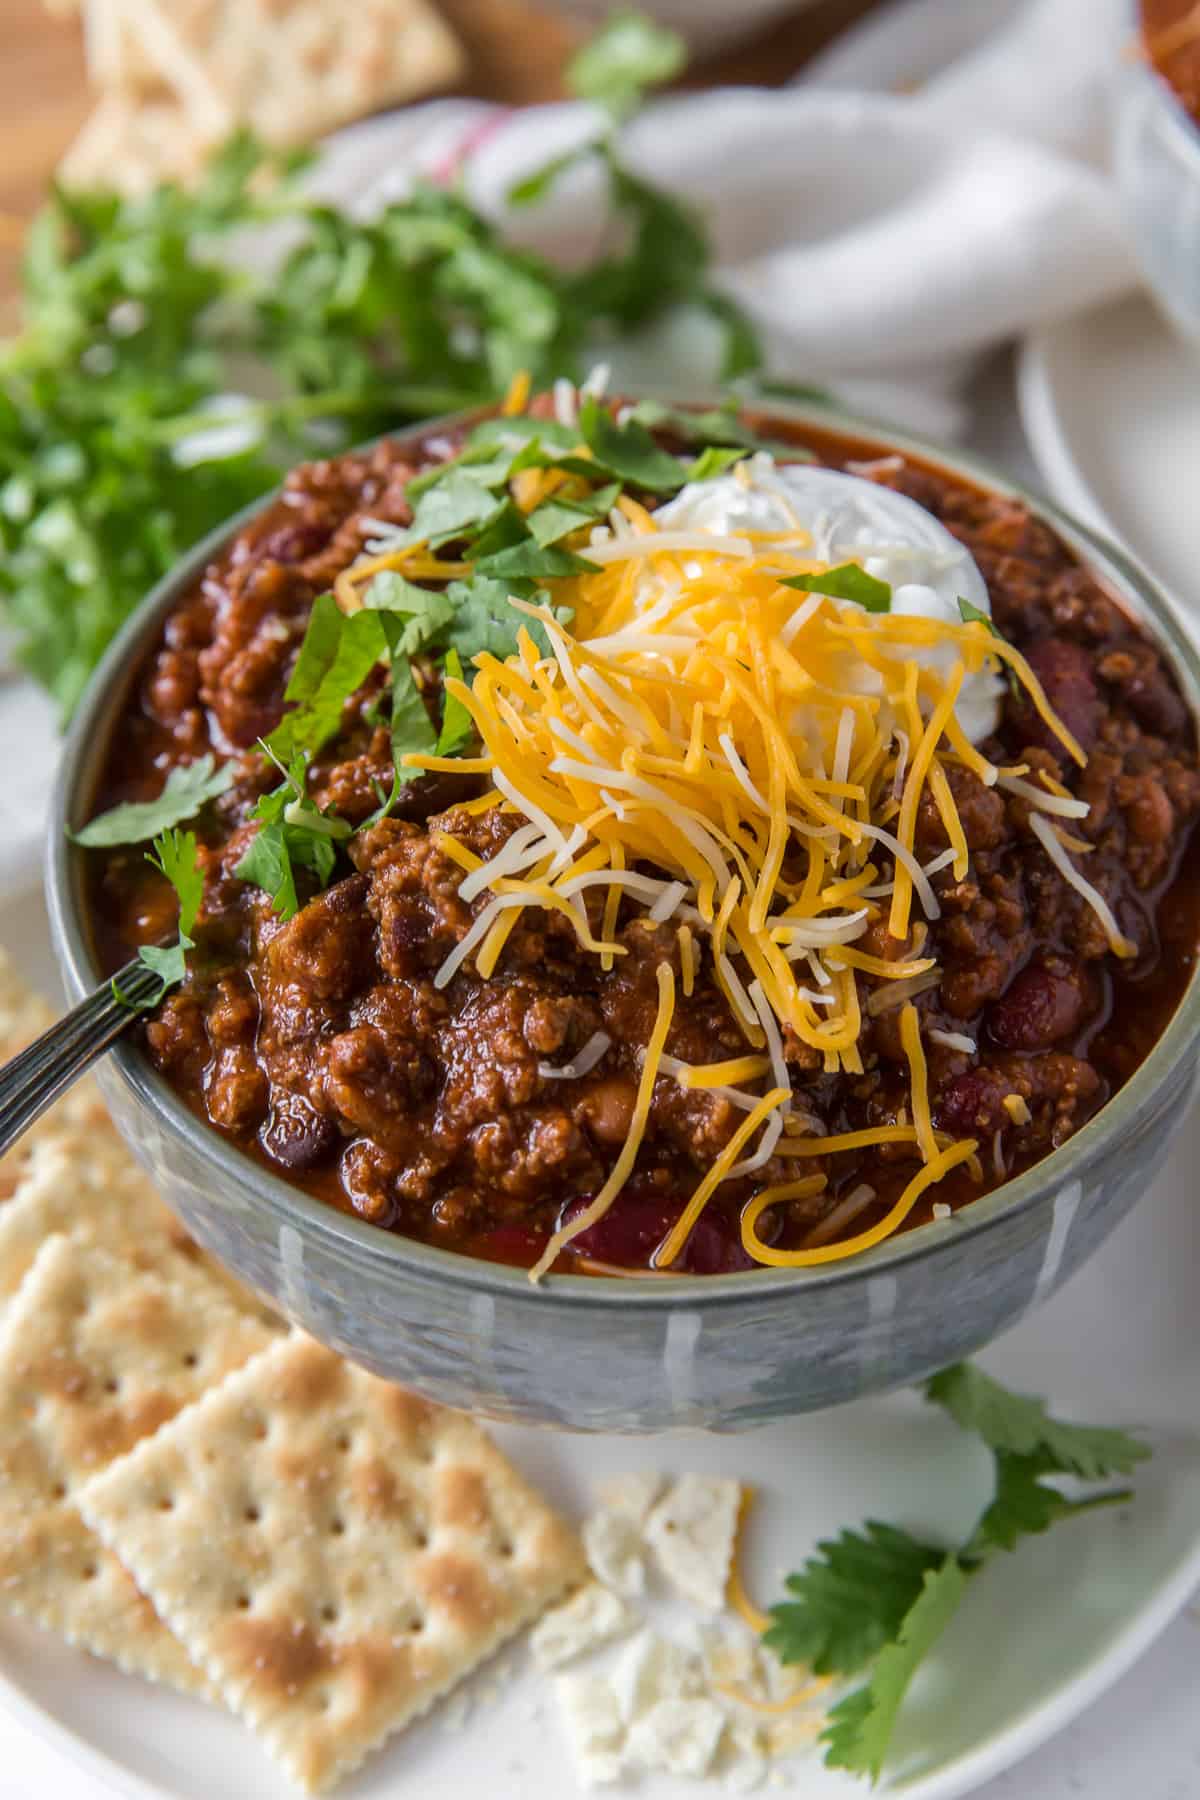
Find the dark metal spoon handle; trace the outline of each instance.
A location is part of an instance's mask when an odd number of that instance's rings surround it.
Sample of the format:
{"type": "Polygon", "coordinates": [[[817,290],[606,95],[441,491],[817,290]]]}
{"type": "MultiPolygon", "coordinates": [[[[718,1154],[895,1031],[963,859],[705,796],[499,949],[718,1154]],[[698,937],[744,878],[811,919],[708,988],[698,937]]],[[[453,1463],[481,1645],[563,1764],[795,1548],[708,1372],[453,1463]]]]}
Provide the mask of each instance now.
{"type": "Polygon", "coordinates": [[[161,978],[140,962],[132,962],[71,1011],[0,1070],[0,1156],[137,1021],[140,1006],[153,999],[161,988],[161,978]],[[124,999],[115,997],[118,987],[124,999]]]}

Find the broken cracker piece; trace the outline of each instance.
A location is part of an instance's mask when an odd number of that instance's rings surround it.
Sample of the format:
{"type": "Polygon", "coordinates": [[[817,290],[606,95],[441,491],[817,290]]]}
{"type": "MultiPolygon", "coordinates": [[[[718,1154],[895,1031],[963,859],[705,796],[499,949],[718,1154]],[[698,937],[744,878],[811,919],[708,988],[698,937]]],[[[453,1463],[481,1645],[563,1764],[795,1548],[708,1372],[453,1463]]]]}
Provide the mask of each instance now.
{"type": "Polygon", "coordinates": [[[418,1399],[349,1365],[298,1333],[265,1352],[80,1492],[83,1515],[127,1566],[224,1697],[303,1787],[319,1790],[357,1766],[370,1750],[422,1713],[585,1573],[578,1541],[471,1420],[418,1399]]]}
{"type": "Polygon", "coordinates": [[[530,1644],[535,1663],[545,1673],[633,1629],[634,1620],[629,1610],[618,1596],[597,1582],[590,1582],[542,1617],[531,1635],[530,1644]]]}
{"type": "Polygon", "coordinates": [[[664,1574],[682,1596],[709,1613],[719,1613],[724,1605],[736,1538],[741,1492],[740,1484],[733,1479],[687,1474],[674,1481],[652,1512],[645,1527],[645,1540],[652,1548],[664,1574]]]}

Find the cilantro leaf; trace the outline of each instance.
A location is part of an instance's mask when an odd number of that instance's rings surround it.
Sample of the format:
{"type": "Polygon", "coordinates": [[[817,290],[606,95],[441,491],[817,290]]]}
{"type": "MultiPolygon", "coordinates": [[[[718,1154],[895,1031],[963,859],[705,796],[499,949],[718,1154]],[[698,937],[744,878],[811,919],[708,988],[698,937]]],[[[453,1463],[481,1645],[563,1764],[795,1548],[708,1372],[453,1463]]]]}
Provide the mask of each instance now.
{"type": "Polygon", "coordinates": [[[746,458],[748,451],[742,448],[710,445],[699,454],[687,468],[686,479],[689,483],[704,481],[722,475],[732,466],[746,458]]]}
{"type": "MultiPolygon", "coordinates": [[[[474,731],[474,721],[468,708],[458,696],[445,690],[445,695],[442,722],[436,745],[436,755],[451,756],[457,754],[470,739],[474,731]]],[[[463,667],[458,651],[452,647],[447,653],[442,674],[459,680],[463,680],[463,667]]]]}
{"type": "Polygon", "coordinates": [[[529,543],[529,533],[525,516],[511,499],[507,498],[494,516],[480,532],[471,546],[471,560],[477,570],[484,561],[503,552],[529,543]]]}
{"type": "Polygon", "coordinates": [[[565,69],[565,84],[574,96],[600,105],[620,119],[638,108],[647,90],[671,80],[686,66],[687,54],[683,38],[633,10],[624,10],[612,13],[604,25],[575,55],[565,69]]]}
{"type": "Polygon", "coordinates": [[[738,447],[750,451],[764,450],[792,461],[815,461],[815,454],[803,446],[790,444],[765,437],[740,416],[735,403],[702,409],[675,407],[656,399],[644,399],[634,404],[629,416],[652,430],[664,430],[685,443],[703,450],[709,447],[738,447]]]}
{"type": "Polygon", "coordinates": [[[144,945],[139,948],[138,961],[158,977],[160,985],[156,993],[135,1004],[126,999],[114,981],[113,994],[118,1001],[137,1010],[151,1010],[158,1005],[168,989],[181,983],[186,974],[186,952],[195,947],[193,935],[204,895],[204,876],[199,864],[198,842],[195,834],[171,828],[159,834],[146,858],[172,884],[179,902],[178,940],[170,946],[144,945]]]}
{"type": "Polygon", "coordinates": [[[1075,1425],[1052,1418],[1041,1400],[1011,1392],[972,1363],[958,1363],[930,1379],[925,1390],[927,1400],[945,1409],[962,1429],[978,1434],[994,1452],[1042,1459],[1042,1471],[1070,1474],[1085,1480],[1100,1480],[1115,1474],[1126,1474],[1152,1454],[1146,1447],[1124,1432],[1107,1428],[1075,1425]]]}
{"type": "MultiPolygon", "coordinates": [[[[531,581],[506,581],[477,574],[471,581],[451,583],[446,591],[455,604],[455,615],[446,635],[465,663],[482,653],[489,653],[501,661],[517,652],[519,631],[524,627],[542,652],[549,654],[550,644],[540,621],[518,611],[511,603],[512,598],[532,599],[536,591],[531,581]]],[[[554,618],[565,624],[570,624],[574,612],[569,607],[553,606],[554,618]]],[[[544,592],[541,597],[548,604],[548,597],[544,592]]]]}
{"type": "Polygon", "coordinates": [[[389,614],[389,618],[383,628],[391,651],[412,657],[434,645],[454,617],[454,605],[445,592],[426,589],[409,582],[396,571],[384,570],[374,577],[364,593],[364,607],[389,614]],[[395,623],[400,618],[406,620],[402,627],[395,623]]]}
{"type": "Polygon", "coordinates": [[[859,604],[870,613],[887,613],[891,607],[892,590],[890,584],[874,578],[857,564],[849,563],[825,571],[801,574],[783,579],[781,584],[802,591],[818,593],[859,604]]]}
{"type": "Polygon", "coordinates": [[[898,1713],[917,1669],[940,1638],[962,1602],[969,1574],[955,1557],[948,1554],[937,1567],[925,1570],[920,1591],[905,1615],[894,1638],[880,1651],[870,1682],[832,1708],[822,1739],[828,1745],[826,1765],[868,1775],[875,1782],[880,1776],[898,1713]]]}
{"type": "Polygon", "coordinates": [[[299,752],[315,755],[339,730],[343,709],[387,649],[387,641],[379,621],[379,612],[367,608],[348,615],[342,613],[333,596],[326,594],[316,600],[295,669],[285,691],[285,699],[296,702],[267,740],[269,751],[282,762],[287,763],[299,752]]]}
{"type": "Polygon", "coordinates": [[[1023,1536],[1040,1534],[1062,1519],[1101,1507],[1122,1504],[1133,1496],[1128,1488],[1077,1499],[1068,1496],[1040,1478],[1047,1473],[1059,1473],[1053,1459],[1041,1454],[1019,1455],[1003,1450],[995,1452],[996,1481],[993,1499],[982,1516],[968,1549],[977,1556],[995,1548],[1012,1551],[1023,1536]]]}
{"type": "Polygon", "coordinates": [[[608,513],[620,495],[620,483],[610,483],[595,490],[585,497],[568,499],[552,498],[542,503],[528,516],[527,523],[530,534],[540,547],[550,546],[573,531],[593,523],[608,513]]]}
{"type": "MultiPolygon", "coordinates": [[[[286,922],[300,909],[295,869],[308,869],[322,889],[330,883],[336,864],[335,840],[351,835],[351,824],[331,813],[322,813],[307,795],[307,757],[299,752],[285,771],[283,784],[261,797],[252,815],[259,821],[259,828],[233,872],[237,878],[262,889],[269,895],[275,914],[286,922]]],[[[263,745],[264,752],[274,760],[269,744],[263,745]]]]}
{"type": "Polygon", "coordinates": [[[789,1576],[785,1585],[796,1600],[771,1607],[771,1624],[762,1641],[786,1663],[809,1663],[817,1674],[858,1672],[895,1634],[919,1594],[925,1573],[945,1560],[946,1549],[915,1539],[905,1531],[869,1520],[861,1533],[845,1530],[836,1539],[821,1542],[800,1573],[789,1576]]]}
{"type": "Polygon", "coordinates": [[[78,832],[71,834],[77,844],[87,847],[107,847],[140,842],[154,837],[195,816],[208,801],[226,792],[233,781],[233,771],[230,765],[215,766],[214,757],[208,753],[194,761],[172,767],[160,795],[153,801],[123,803],[92,820],[78,832]]]}
{"type": "Polygon", "coordinates": [[[960,595],[958,602],[961,617],[964,623],[978,622],[986,626],[990,633],[996,636],[1000,635],[990,615],[960,595]]]}
{"type": "Polygon", "coordinates": [[[443,476],[420,496],[411,525],[399,541],[427,542],[435,548],[457,538],[491,518],[503,503],[470,468],[450,467],[443,476]]]}
{"type": "Polygon", "coordinates": [[[673,493],[685,484],[686,474],[680,461],[659,447],[644,424],[632,417],[620,426],[611,413],[591,395],[584,397],[580,410],[581,433],[601,470],[648,491],[659,493],[673,493]]]}
{"type": "Polygon", "coordinates": [[[598,573],[601,566],[557,545],[540,546],[532,537],[523,542],[475,560],[475,567],[481,576],[505,581],[554,579],[581,573],[598,573]]]}
{"type": "Polygon", "coordinates": [[[410,661],[402,649],[393,652],[392,669],[392,751],[396,778],[403,784],[419,778],[421,770],[405,766],[402,759],[408,754],[432,754],[436,751],[438,735],[435,731],[423,699],[414,679],[410,661]]]}

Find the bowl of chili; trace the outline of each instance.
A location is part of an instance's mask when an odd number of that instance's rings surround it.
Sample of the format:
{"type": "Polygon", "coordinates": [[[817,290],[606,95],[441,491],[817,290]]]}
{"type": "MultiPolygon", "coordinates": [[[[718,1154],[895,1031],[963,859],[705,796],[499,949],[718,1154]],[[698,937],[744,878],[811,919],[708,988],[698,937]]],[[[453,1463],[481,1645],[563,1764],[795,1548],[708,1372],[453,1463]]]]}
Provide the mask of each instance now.
{"type": "Polygon", "coordinates": [[[173,991],[101,1074],[117,1122],[193,1235],[305,1330],[383,1375],[462,1408],[578,1429],[742,1428],[904,1383],[972,1352],[1055,1291],[1143,1193],[1192,1092],[1200,1007],[1195,981],[1198,662],[1165,600],[1126,559],[1055,509],[965,458],[820,408],[773,404],[768,414],[560,393],[503,416],[446,420],[295,475],[281,495],[203,543],[145,603],[107,657],[70,732],[56,800],[48,883],[54,933],[72,998],[147,945],[173,991]]]}

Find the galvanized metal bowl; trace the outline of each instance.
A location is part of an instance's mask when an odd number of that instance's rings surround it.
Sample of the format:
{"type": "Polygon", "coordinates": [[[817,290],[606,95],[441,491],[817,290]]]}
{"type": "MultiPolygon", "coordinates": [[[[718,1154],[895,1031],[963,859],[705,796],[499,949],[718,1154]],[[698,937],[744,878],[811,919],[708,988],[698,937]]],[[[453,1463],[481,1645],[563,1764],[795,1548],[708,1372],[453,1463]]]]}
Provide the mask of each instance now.
{"type": "MultiPolygon", "coordinates": [[[[565,1276],[533,1288],[523,1272],[422,1245],[341,1214],[270,1173],[193,1115],[133,1042],[119,1046],[100,1073],[119,1129],[186,1226],[208,1250],[312,1335],[376,1372],[440,1401],[488,1416],[582,1430],[654,1432],[676,1427],[740,1430],[910,1382],[978,1349],[1042,1302],[1089,1257],[1150,1184],[1193,1094],[1200,1027],[1200,982],[1194,977],[1176,1015],[1143,1066],[1098,1116],[1034,1169],[943,1220],[906,1232],[849,1261],[821,1268],[643,1281],[565,1276]]],[[[162,620],[241,521],[234,521],[200,546],[148,597],[107,655],[76,717],[67,742],[51,820],[47,883],[54,939],[72,1001],[101,980],[85,903],[82,856],[65,835],[85,818],[134,675],[162,620]]],[[[820,408],[772,405],[779,424],[830,430],[919,457],[944,472],[1026,500],[1083,559],[1165,650],[1195,716],[1200,713],[1200,663],[1163,596],[1126,558],[1054,508],[967,458],[820,408]]]]}

